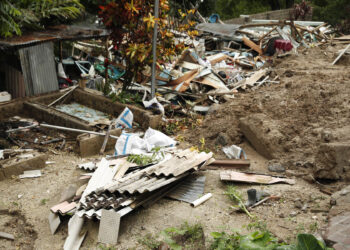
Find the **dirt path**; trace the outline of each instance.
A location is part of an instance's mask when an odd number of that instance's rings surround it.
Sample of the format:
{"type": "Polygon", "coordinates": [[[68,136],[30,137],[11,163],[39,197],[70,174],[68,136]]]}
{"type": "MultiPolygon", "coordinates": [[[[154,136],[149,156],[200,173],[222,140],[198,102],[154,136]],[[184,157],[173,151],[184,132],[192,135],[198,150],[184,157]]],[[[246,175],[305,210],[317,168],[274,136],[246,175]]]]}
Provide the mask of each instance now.
{"type": "MultiPolygon", "coordinates": [[[[229,207],[233,204],[224,193],[227,186],[219,180],[219,170],[208,170],[200,172],[206,176],[205,192],[210,192],[214,195],[209,201],[196,208],[192,208],[189,204],[168,199],[163,199],[147,209],[140,209],[122,219],[119,243],[116,249],[145,248],[138,244],[138,240],[150,233],[155,234],[166,228],[180,225],[186,221],[190,223],[199,223],[203,226],[206,237],[210,239],[210,232],[224,230],[229,232],[234,229],[246,231],[245,226],[251,222],[246,215],[234,212],[229,207]]],[[[67,217],[63,222],[55,235],[51,235],[47,219],[50,207],[57,204],[62,190],[70,184],[75,183],[79,184],[78,179],[83,171],[76,168],[77,163],[81,162],[80,158],[72,154],[67,154],[56,156],[50,156],[50,161],[56,161],[54,165],[49,165],[42,170],[43,175],[39,178],[20,180],[16,178],[0,182],[0,202],[2,210],[17,210],[34,230],[33,237],[26,240],[33,244],[35,249],[62,249],[64,241],[67,235],[67,217]]],[[[304,213],[294,207],[294,200],[300,198],[312,207],[326,208],[330,198],[318,191],[318,189],[302,180],[298,180],[294,186],[279,184],[270,186],[248,185],[236,185],[244,194],[248,188],[263,189],[272,194],[281,194],[283,198],[279,201],[270,203],[256,208],[253,213],[261,220],[266,221],[269,229],[281,239],[292,239],[298,230],[320,228],[325,225],[325,215],[321,213],[315,214],[308,212],[304,213]],[[294,217],[288,216],[294,211],[300,212],[294,217]]],[[[3,218],[0,222],[0,231],[15,233],[16,240],[12,242],[0,239],[0,249],[14,249],[22,244],[21,238],[12,227],[16,227],[13,223],[3,218]]],[[[242,145],[252,162],[251,171],[266,171],[267,161],[259,155],[247,144],[242,145]]],[[[87,237],[82,245],[82,249],[95,249],[97,243],[98,221],[87,221],[87,226],[89,230],[87,237]]]]}

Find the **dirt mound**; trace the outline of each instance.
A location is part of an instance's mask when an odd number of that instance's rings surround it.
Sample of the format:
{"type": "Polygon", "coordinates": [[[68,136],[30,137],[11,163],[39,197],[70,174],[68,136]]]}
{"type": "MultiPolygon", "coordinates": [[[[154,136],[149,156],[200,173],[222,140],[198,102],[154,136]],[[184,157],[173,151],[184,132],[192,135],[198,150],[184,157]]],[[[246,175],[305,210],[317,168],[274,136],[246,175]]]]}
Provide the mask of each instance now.
{"type": "MultiPolygon", "coordinates": [[[[252,114],[263,114],[274,122],[273,127],[281,132],[284,138],[280,144],[272,148],[274,158],[286,163],[291,167],[296,163],[307,166],[313,166],[320,142],[324,142],[323,131],[331,131],[348,125],[350,121],[350,72],[345,59],[338,65],[331,66],[332,62],[336,56],[336,52],[342,48],[337,46],[333,47],[329,46],[325,48],[311,48],[303,51],[299,51],[299,55],[294,55],[287,58],[278,59],[274,62],[272,74],[280,76],[280,83],[275,85],[262,87],[248,93],[238,93],[233,101],[222,105],[215,113],[207,115],[201,128],[186,133],[185,138],[193,144],[198,144],[199,139],[203,137],[206,139],[206,146],[218,154],[216,156],[223,156],[216,140],[219,133],[226,133],[228,140],[228,144],[239,144],[245,139],[239,127],[239,120],[252,114]]],[[[270,132],[267,127],[265,133],[270,132]]]]}

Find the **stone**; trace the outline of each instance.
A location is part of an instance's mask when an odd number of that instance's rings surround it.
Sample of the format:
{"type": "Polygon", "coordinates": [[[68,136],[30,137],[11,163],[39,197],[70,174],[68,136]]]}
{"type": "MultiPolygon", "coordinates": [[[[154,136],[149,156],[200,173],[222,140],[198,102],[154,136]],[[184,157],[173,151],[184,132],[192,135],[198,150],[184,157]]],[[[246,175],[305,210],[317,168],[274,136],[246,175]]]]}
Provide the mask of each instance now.
{"type": "Polygon", "coordinates": [[[290,217],[294,217],[298,215],[298,212],[296,211],[292,211],[289,215],[290,217]]]}
{"type": "Polygon", "coordinates": [[[220,132],[218,136],[217,135],[216,143],[220,145],[225,146],[227,145],[229,140],[228,136],[224,133],[220,132]]]}
{"type": "Polygon", "coordinates": [[[300,200],[296,200],[298,201],[295,201],[294,206],[299,209],[301,209],[303,206],[302,202],[300,200]]]}
{"type": "Polygon", "coordinates": [[[268,170],[272,172],[282,173],[286,171],[285,167],[278,163],[274,163],[276,164],[272,164],[268,166],[268,170]]]}
{"type": "Polygon", "coordinates": [[[324,236],[325,240],[330,243],[333,244],[333,248],[337,250],[338,249],[349,249],[350,243],[350,212],[348,212],[331,218],[328,225],[327,230],[324,236]]]}

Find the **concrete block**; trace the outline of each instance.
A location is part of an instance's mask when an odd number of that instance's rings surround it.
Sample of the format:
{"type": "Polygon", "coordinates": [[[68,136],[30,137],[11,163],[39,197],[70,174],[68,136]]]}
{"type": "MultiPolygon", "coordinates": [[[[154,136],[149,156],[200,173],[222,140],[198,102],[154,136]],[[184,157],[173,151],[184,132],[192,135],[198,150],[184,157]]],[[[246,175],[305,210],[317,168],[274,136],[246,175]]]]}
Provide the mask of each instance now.
{"type": "Polygon", "coordinates": [[[346,142],[342,142],[322,143],[319,147],[318,153],[315,158],[314,175],[317,178],[337,180],[342,179],[350,179],[350,158],[349,160],[350,152],[350,141],[346,142]]]}
{"type": "Polygon", "coordinates": [[[255,149],[259,153],[268,159],[278,158],[279,153],[283,152],[281,145],[285,139],[283,135],[279,130],[276,124],[276,122],[265,115],[260,113],[261,114],[253,114],[246,117],[240,119],[240,129],[246,138],[255,149]]]}
{"type": "Polygon", "coordinates": [[[106,97],[93,94],[86,91],[80,89],[76,89],[73,93],[73,97],[74,101],[81,104],[100,111],[105,112],[117,117],[127,106],[131,110],[134,116],[134,121],[140,124],[141,127],[145,129],[151,127],[155,129],[158,128],[161,122],[161,115],[153,115],[152,112],[143,109],[133,105],[128,105],[116,102],[114,102],[110,99],[106,97]]]}
{"type": "MultiPolygon", "coordinates": [[[[77,150],[76,148],[77,153],[79,153],[81,157],[87,157],[98,154],[102,146],[105,137],[103,136],[87,134],[82,134],[77,137],[77,150]]],[[[110,137],[108,140],[106,147],[106,151],[113,149],[115,145],[116,141],[116,139],[110,137]]],[[[115,130],[111,130],[111,135],[118,136],[121,134],[121,129],[113,129],[115,130]]]]}
{"type": "MultiPolygon", "coordinates": [[[[17,176],[28,170],[35,170],[40,169],[45,167],[45,163],[48,158],[48,156],[44,154],[35,154],[33,158],[20,159],[16,158],[8,162],[2,166],[2,171],[6,179],[7,178],[11,178],[12,175],[17,176]]],[[[1,173],[0,175],[0,180],[1,178],[1,173]]]]}

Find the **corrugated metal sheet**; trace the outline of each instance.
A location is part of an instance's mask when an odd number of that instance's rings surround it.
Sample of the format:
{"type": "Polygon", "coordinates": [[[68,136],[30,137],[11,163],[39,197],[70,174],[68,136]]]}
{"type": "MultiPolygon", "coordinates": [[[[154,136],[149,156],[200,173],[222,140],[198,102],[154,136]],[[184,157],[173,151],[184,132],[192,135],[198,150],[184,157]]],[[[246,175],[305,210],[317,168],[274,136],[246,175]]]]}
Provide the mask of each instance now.
{"type": "Polygon", "coordinates": [[[204,191],[205,183],[206,176],[192,176],[192,175],[188,177],[177,186],[175,190],[168,194],[167,197],[178,200],[186,202],[191,203],[203,195],[204,191]]]}
{"type": "MultiPolygon", "coordinates": [[[[110,173],[106,176],[102,178],[99,172],[109,171],[114,168],[109,167],[109,164],[102,164],[95,172],[82,196],[77,213],[80,216],[85,216],[89,218],[95,217],[100,218],[100,209],[113,209],[118,212],[129,207],[134,208],[150,201],[154,200],[158,197],[162,197],[172,190],[178,183],[201,165],[206,164],[208,160],[212,157],[212,153],[200,153],[189,150],[185,150],[174,154],[160,163],[142,170],[137,170],[126,175],[116,181],[110,182],[116,173],[110,173]]],[[[120,158],[121,164],[126,158],[120,158]]],[[[117,163],[116,168],[120,167],[117,163]]],[[[198,190],[202,190],[198,186],[198,190]]]]}
{"type": "Polygon", "coordinates": [[[25,97],[25,88],[23,76],[22,72],[20,71],[8,64],[1,64],[1,70],[5,75],[5,85],[6,91],[10,93],[12,97],[12,98],[16,98],[25,97]]]}
{"type": "Polygon", "coordinates": [[[38,95],[36,94],[46,93],[58,90],[58,84],[57,75],[56,71],[54,58],[53,43],[52,42],[48,43],[42,44],[26,48],[20,49],[19,52],[23,74],[26,91],[26,96],[38,95]]]}
{"type": "Polygon", "coordinates": [[[96,28],[89,24],[88,27],[77,26],[73,25],[69,26],[65,25],[61,25],[49,28],[41,31],[27,32],[20,36],[14,36],[10,38],[0,39],[0,49],[1,49],[32,46],[41,43],[63,40],[85,40],[99,38],[108,36],[110,32],[105,29],[96,28]]]}
{"type": "Polygon", "coordinates": [[[208,32],[213,34],[223,36],[229,38],[236,38],[235,32],[238,30],[240,25],[230,24],[210,23],[201,23],[196,26],[197,31],[198,30],[208,32]]]}

